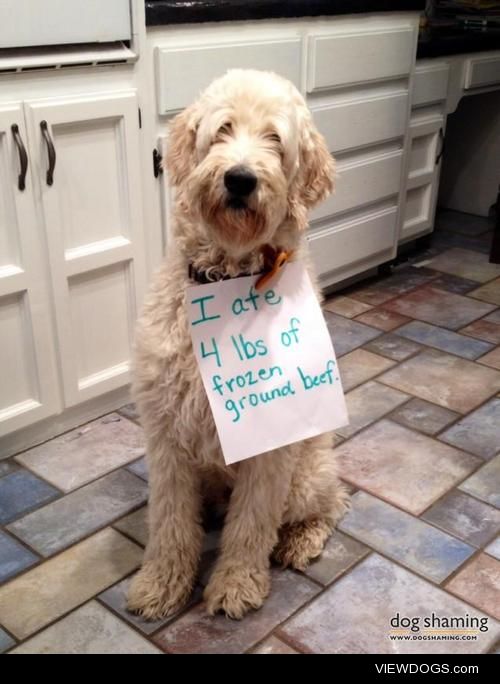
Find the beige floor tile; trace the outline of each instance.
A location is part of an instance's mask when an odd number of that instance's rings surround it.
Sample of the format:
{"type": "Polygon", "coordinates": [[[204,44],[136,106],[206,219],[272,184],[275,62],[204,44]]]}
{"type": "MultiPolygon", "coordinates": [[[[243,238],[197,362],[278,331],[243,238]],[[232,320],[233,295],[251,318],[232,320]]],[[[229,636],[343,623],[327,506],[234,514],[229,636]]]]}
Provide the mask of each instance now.
{"type": "Polygon", "coordinates": [[[342,385],[344,392],[348,392],[354,387],[389,369],[395,365],[395,362],[391,360],[363,349],[356,349],[339,359],[338,363],[342,385]]]}
{"type": "Polygon", "coordinates": [[[140,563],[143,550],[114,530],[107,528],[30,571],[0,588],[0,622],[18,638],[25,638],[92,597],[134,570],[140,563]]]}
{"type": "Polygon", "coordinates": [[[500,372],[458,357],[445,353],[433,350],[426,350],[382,375],[377,380],[400,390],[460,413],[467,413],[477,407],[500,389],[500,372]]]}
{"type": "Polygon", "coordinates": [[[339,446],[335,450],[340,467],[340,476],[355,486],[365,490],[386,501],[417,515],[462,480],[483,461],[480,459],[388,420],[383,419],[339,446]]]}
{"type": "Polygon", "coordinates": [[[161,654],[161,651],[105,608],[95,601],[91,601],[14,649],[11,654],[77,654],[81,655],[94,654],[161,654]]]}
{"type": "Polygon", "coordinates": [[[324,302],[324,308],[329,311],[343,316],[349,318],[353,318],[353,317],[370,310],[372,307],[369,305],[344,296],[335,296],[324,302]]]}
{"type": "Polygon", "coordinates": [[[143,434],[142,429],[130,421],[116,414],[110,414],[18,455],[16,460],[64,491],[70,491],[138,458],[144,453],[143,434]]]}

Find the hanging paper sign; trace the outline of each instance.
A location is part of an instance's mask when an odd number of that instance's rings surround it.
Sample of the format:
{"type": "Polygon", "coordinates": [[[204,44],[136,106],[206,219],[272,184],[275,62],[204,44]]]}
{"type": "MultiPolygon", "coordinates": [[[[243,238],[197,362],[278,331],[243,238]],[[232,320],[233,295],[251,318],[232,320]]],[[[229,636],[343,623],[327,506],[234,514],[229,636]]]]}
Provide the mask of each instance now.
{"type": "Polygon", "coordinates": [[[348,418],[334,350],[323,315],[304,264],[300,261],[287,264],[269,286],[257,292],[255,288],[256,275],[189,287],[187,291],[188,318],[194,350],[216,425],[226,463],[230,464],[315,435],[346,425],[348,418]]]}

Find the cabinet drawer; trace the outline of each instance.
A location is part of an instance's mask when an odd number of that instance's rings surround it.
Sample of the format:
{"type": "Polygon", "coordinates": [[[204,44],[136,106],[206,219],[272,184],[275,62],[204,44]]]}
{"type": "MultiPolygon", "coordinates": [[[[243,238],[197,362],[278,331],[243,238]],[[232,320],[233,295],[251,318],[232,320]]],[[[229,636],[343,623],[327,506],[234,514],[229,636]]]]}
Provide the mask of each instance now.
{"type": "Polygon", "coordinates": [[[355,264],[365,261],[375,255],[392,249],[395,239],[397,207],[394,206],[369,216],[364,216],[356,220],[343,223],[311,234],[309,238],[309,246],[318,274],[323,275],[335,271],[350,268],[353,272],[363,270],[363,268],[352,268],[355,264]]]}
{"type": "Polygon", "coordinates": [[[310,36],[308,43],[308,65],[307,92],[314,92],[318,90],[374,80],[388,79],[407,75],[411,71],[414,49],[414,31],[410,28],[402,28],[397,30],[387,31],[369,31],[310,36]]]}
{"type": "Polygon", "coordinates": [[[336,192],[311,213],[311,220],[315,221],[356,207],[372,203],[398,193],[401,179],[402,150],[393,152],[366,160],[362,163],[358,162],[354,164],[338,165],[337,170],[336,192]]]}
{"type": "Polygon", "coordinates": [[[500,83],[500,53],[493,57],[474,57],[469,60],[467,66],[464,89],[470,89],[477,88],[500,83]]]}
{"type": "Polygon", "coordinates": [[[301,38],[291,38],[282,40],[264,41],[260,40],[222,44],[188,45],[173,47],[156,47],[156,63],[158,111],[160,115],[180,110],[196,99],[199,94],[213,79],[224,74],[227,70],[237,68],[250,68],[260,70],[272,70],[288,79],[300,88],[301,82],[301,38]]]}
{"type": "Polygon", "coordinates": [[[419,64],[417,63],[414,80],[412,95],[412,106],[419,106],[442,101],[446,99],[447,94],[449,71],[449,67],[447,63],[435,64],[419,64]]]}
{"type": "Polygon", "coordinates": [[[315,123],[326,138],[331,152],[335,153],[376,143],[397,138],[403,136],[406,128],[408,99],[408,91],[403,91],[387,97],[341,103],[324,108],[312,109],[315,123]]]}

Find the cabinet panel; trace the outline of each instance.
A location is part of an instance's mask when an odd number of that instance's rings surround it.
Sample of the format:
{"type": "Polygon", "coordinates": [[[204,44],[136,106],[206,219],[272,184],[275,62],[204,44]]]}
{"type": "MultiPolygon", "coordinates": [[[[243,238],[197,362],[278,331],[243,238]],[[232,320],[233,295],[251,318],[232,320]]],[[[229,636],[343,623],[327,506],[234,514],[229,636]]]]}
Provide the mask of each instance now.
{"type": "Polygon", "coordinates": [[[408,190],[406,197],[404,219],[402,233],[402,238],[408,238],[421,232],[430,227],[432,222],[433,214],[432,200],[433,192],[432,184],[428,183],[424,185],[408,190]]]}
{"type": "Polygon", "coordinates": [[[213,79],[224,74],[227,70],[237,68],[247,68],[273,71],[292,81],[300,90],[301,82],[301,39],[297,38],[288,39],[240,41],[223,44],[198,44],[156,48],[156,62],[158,111],[159,115],[183,109],[197,98],[200,92],[208,86],[213,79]]]}
{"type": "Polygon", "coordinates": [[[77,368],[78,386],[81,390],[101,382],[105,379],[112,380],[128,370],[132,326],[134,322],[130,305],[135,293],[130,291],[128,262],[124,262],[75,276],[69,279],[69,290],[68,294],[72,328],[74,335],[77,368]]]}
{"type": "Polygon", "coordinates": [[[398,193],[400,188],[403,153],[400,150],[360,161],[339,163],[337,167],[336,192],[311,213],[311,220],[316,221],[332,215],[371,203],[398,193]]]}
{"type": "Polygon", "coordinates": [[[468,61],[464,89],[470,89],[482,87],[491,85],[500,84],[500,54],[494,56],[474,57],[468,61]]]}
{"type": "Polygon", "coordinates": [[[65,401],[65,406],[71,406],[121,387],[129,382],[130,351],[137,306],[143,298],[145,272],[143,227],[140,187],[137,101],[134,91],[101,97],[27,104],[31,143],[41,195],[41,208],[48,240],[65,401]],[[56,156],[53,184],[48,184],[49,148],[52,142],[56,156]],[[43,121],[47,122],[47,137],[43,131],[43,121]]]}
{"type": "Polygon", "coordinates": [[[411,120],[410,131],[410,151],[409,155],[407,187],[400,240],[409,239],[430,230],[433,224],[439,180],[440,165],[439,161],[444,139],[444,117],[435,115],[429,116],[414,115],[411,120]]]}
{"type": "Polygon", "coordinates": [[[392,30],[369,31],[310,36],[308,46],[308,72],[307,91],[309,92],[346,85],[405,76],[409,74],[412,65],[414,52],[414,31],[410,27],[392,30]]]}
{"type": "Polygon", "coordinates": [[[29,162],[26,170],[24,189],[20,189],[21,157],[22,153],[16,145],[12,125],[17,126],[16,136],[20,146],[26,148],[27,138],[22,105],[0,108],[0,378],[0,435],[7,434],[58,412],[61,408],[55,359],[54,340],[51,331],[51,312],[49,300],[49,283],[43,267],[46,258],[42,236],[35,212],[29,162]]]}
{"type": "Polygon", "coordinates": [[[414,79],[412,95],[412,106],[420,106],[442,101],[446,99],[447,95],[449,68],[448,64],[423,63],[417,62],[414,79]]]}
{"type": "Polygon", "coordinates": [[[125,195],[127,188],[126,168],[121,158],[124,150],[122,125],[120,116],[107,119],[52,124],[53,139],[57,154],[55,175],[58,191],[60,216],[63,232],[64,248],[70,249],[121,235],[129,235],[129,216],[126,210],[127,199],[125,195]]]}
{"type": "Polygon", "coordinates": [[[326,107],[312,109],[313,116],[316,124],[326,139],[331,152],[335,153],[402,137],[405,133],[407,122],[408,92],[402,91],[390,96],[341,103],[326,107]]]}
{"type": "Polygon", "coordinates": [[[308,237],[310,250],[318,273],[321,276],[337,271],[351,269],[353,273],[363,271],[363,262],[379,254],[388,253],[392,250],[395,240],[397,209],[395,205],[381,211],[314,232],[308,237]]]}

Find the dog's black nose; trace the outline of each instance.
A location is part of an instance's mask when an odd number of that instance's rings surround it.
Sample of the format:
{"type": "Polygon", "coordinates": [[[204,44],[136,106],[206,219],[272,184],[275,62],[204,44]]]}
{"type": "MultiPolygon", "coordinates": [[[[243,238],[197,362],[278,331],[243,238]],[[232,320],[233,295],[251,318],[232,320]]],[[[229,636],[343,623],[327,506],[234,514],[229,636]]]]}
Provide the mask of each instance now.
{"type": "Polygon", "coordinates": [[[224,176],[224,183],[226,188],[232,195],[240,197],[246,197],[254,190],[257,184],[257,177],[249,168],[242,165],[238,165],[233,167],[226,172],[224,176]]]}

